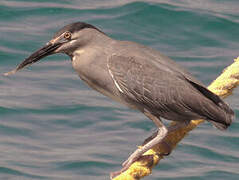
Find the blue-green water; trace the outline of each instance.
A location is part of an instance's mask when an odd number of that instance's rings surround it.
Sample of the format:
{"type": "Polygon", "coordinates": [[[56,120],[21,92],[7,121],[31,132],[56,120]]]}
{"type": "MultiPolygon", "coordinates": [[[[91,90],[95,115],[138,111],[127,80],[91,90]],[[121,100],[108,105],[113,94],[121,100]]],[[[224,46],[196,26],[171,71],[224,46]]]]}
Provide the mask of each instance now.
{"type": "MultiPolygon", "coordinates": [[[[32,179],[57,180],[78,180],[109,179],[109,172],[119,170],[122,163],[135,148],[156,129],[151,121],[139,113],[128,109],[90,89],[81,81],[72,68],[70,58],[64,55],[54,55],[10,77],[0,77],[0,180],[28,180],[32,179]]],[[[136,2],[132,0],[104,0],[100,1],[94,0],[47,0],[0,0],[0,74],[12,69],[32,52],[42,46],[52,37],[53,33],[66,24],[77,21],[85,21],[95,25],[112,37],[123,40],[132,40],[155,48],[174,59],[207,85],[220,74],[224,67],[232,63],[233,59],[239,55],[239,10],[239,0],[193,0],[161,0],[136,2]]],[[[160,165],[153,170],[153,174],[145,179],[180,180],[239,180],[239,125],[237,117],[231,127],[225,132],[214,129],[209,123],[205,123],[185,138],[170,156],[161,161],[160,165]]],[[[239,94],[237,88],[233,95],[226,100],[239,116],[239,108],[238,104],[239,94]]]]}

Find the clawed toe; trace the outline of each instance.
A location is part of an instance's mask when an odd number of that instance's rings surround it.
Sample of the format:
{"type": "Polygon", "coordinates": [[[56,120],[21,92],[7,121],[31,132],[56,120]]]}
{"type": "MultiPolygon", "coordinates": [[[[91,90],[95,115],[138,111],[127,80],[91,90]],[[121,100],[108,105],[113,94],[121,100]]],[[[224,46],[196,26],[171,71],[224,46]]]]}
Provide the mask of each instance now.
{"type": "Polygon", "coordinates": [[[135,161],[138,161],[136,160],[140,158],[139,157],[136,157],[128,159],[123,163],[122,164],[123,168],[124,168],[128,169],[135,161]]]}
{"type": "Polygon", "coordinates": [[[111,180],[116,177],[118,176],[129,168],[129,166],[124,166],[120,171],[112,172],[111,171],[110,176],[111,180]]]}
{"type": "Polygon", "coordinates": [[[112,180],[123,172],[119,171],[115,171],[117,172],[111,172],[110,175],[110,179],[112,180]]]}
{"type": "Polygon", "coordinates": [[[122,167],[125,167],[126,165],[127,163],[128,165],[129,159],[128,159],[122,163],[122,167]]]}
{"type": "Polygon", "coordinates": [[[137,157],[139,156],[134,157],[130,156],[127,160],[122,163],[123,168],[119,171],[114,172],[110,173],[110,178],[112,179],[119,175],[128,169],[134,162],[138,160],[141,156],[137,157]]]}

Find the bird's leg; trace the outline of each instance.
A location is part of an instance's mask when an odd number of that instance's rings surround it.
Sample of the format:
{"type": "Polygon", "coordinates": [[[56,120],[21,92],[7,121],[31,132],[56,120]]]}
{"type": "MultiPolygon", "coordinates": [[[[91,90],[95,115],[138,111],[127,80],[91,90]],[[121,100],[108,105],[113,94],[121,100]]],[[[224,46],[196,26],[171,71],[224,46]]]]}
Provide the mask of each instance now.
{"type": "MultiPolygon", "coordinates": [[[[168,128],[167,126],[168,132],[169,133],[170,133],[179,129],[185,128],[190,122],[191,121],[186,121],[184,122],[178,122],[171,126],[171,124],[168,128]]],[[[158,128],[157,131],[152,134],[152,135],[145,139],[142,145],[146,144],[148,142],[156,136],[158,132],[158,128]]]]}
{"type": "Polygon", "coordinates": [[[147,151],[153,147],[155,145],[162,141],[165,136],[166,136],[168,131],[166,127],[163,124],[160,119],[154,116],[150,113],[148,111],[143,113],[148,117],[155,123],[158,128],[158,131],[156,136],[148,142],[142,146],[142,147],[138,149],[132,154],[130,156],[122,165],[124,168],[124,169],[128,169],[132,163],[133,163],[142,155],[147,151]]]}
{"type": "Polygon", "coordinates": [[[155,145],[159,143],[163,143],[165,145],[165,149],[167,149],[168,153],[160,154],[162,155],[166,155],[170,154],[171,150],[171,146],[167,143],[163,141],[163,140],[167,134],[174,131],[182,128],[186,126],[190,123],[190,121],[186,122],[179,122],[172,126],[167,129],[162,123],[160,119],[147,112],[143,113],[148,117],[157,125],[158,129],[153,135],[146,139],[143,144],[141,148],[136,150],[135,152],[131,154],[129,158],[122,164],[123,168],[119,171],[115,172],[112,172],[110,176],[111,178],[112,179],[128,169],[131,165],[132,164],[141,157],[144,153],[150,149],[155,145]]]}
{"type": "MultiPolygon", "coordinates": [[[[157,117],[153,115],[146,109],[144,109],[144,114],[150,119],[151,119],[158,128],[156,132],[154,132],[151,136],[144,140],[143,144],[142,144],[143,146],[149,142],[156,137],[160,128],[162,123],[159,117],[157,117]]],[[[165,145],[164,146],[164,150],[165,148],[166,152],[159,155],[166,156],[170,154],[172,149],[170,145],[164,141],[162,139],[161,144],[165,145]]]]}
{"type": "Polygon", "coordinates": [[[110,175],[111,179],[112,179],[128,169],[131,165],[141,157],[144,153],[150,149],[155,145],[161,142],[167,134],[168,131],[166,127],[161,123],[161,128],[160,126],[157,132],[157,135],[151,140],[147,143],[145,144],[140,148],[134,151],[126,161],[122,164],[123,168],[119,171],[111,173],[110,175]]]}
{"type": "Polygon", "coordinates": [[[157,134],[153,139],[144,145],[140,148],[138,149],[132,154],[130,156],[122,165],[125,169],[128,169],[132,163],[133,163],[141,156],[147,151],[153,147],[155,145],[162,141],[163,139],[166,135],[168,131],[166,127],[163,125],[162,125],[157,134]]]}
{"type": "MultiPolygon", "coordinates": [[[[170,133],[177,130],[184,128],[191,122],[189,121],[186,121],[182,122],[178,122],[173,125],[168,127],[167,130],[168,128],[168,133],[170,133]]],[[[166,156],[170,154],[172,149],[171,145],[168,143],[164,141],[162,141],[161,144],[163,144],[165,149],[166,149],[166,153],[159,154],[165,156],[166,156]]],[[[152,135],[145,139],[142,145],[144,145],[154,138],[155,138],[158,133],[158,129],[157,131],[152,134],[152,135]]]]}

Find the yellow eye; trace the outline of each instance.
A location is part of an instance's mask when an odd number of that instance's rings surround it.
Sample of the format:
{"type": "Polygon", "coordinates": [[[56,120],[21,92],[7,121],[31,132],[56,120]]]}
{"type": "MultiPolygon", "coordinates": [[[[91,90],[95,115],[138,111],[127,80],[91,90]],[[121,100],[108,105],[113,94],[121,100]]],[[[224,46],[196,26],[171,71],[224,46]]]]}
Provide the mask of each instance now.
{"type": "Polygon", "coordinates": [[[66,39],[70,39],[71,37],[71,33],[70,32],[66,32],[64,35],[65,40],[66,39]]]}

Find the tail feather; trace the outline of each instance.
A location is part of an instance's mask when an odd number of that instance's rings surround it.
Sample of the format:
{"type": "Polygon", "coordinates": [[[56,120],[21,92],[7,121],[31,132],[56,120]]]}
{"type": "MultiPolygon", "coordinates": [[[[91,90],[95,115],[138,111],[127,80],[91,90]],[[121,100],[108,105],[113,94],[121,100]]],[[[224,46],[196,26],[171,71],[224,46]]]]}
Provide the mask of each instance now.
{"type": "Polygon", "coordinates": [[[234,113],[232,109],[218,96],[206,88],[194,82],[189,80],[189,81],[194,87],[195,88],[209,100],[214,103],[209,103],[208,106],[208,112],[205,112],[206,115],[207,113],[207,117],[206,119],[210,122],[217,128],[221,130],[224,130],[228,128],[232,122],[234,118],[234,113]]]}
{"type": "MultiPolygon", "coordinates": [[[[221,101],[218,105],[220,108],[224,113],[224,115],[225,119],[224,124],[226,127],[226,128],[231,125],[232,122],[234,118],[234,113],[232,109],[224,102],[221,100],[221,101]]],[[[216,124],[215,126],[217,127],[216,124]]]]}
{"type": "Polygon", "coordinates": [[[219,123],[211,120],[207,120],[212,123],[214,127],[218,128],[220,130],[226,130],[230,125],[231,124],[227,124],[219,123]]]}

